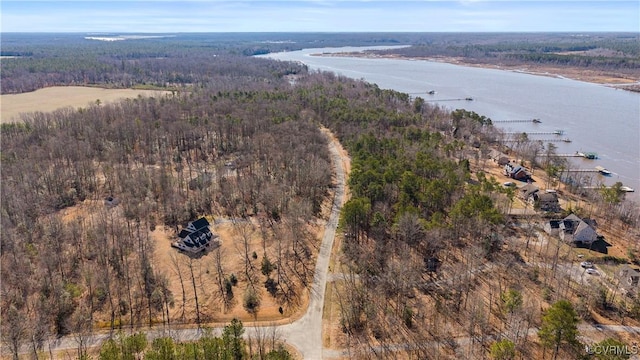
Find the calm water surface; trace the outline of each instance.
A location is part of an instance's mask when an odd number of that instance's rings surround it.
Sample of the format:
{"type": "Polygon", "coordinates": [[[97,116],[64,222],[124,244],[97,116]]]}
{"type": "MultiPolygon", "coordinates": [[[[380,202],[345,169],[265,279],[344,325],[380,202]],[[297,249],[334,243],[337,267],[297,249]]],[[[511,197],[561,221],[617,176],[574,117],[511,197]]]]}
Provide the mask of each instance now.
{"type": "MultiPolygon", "coordinates": [[[[461,108],[475,111],[496,121],[502,120],[539,118],[543,123],[495,123],[508,131],[521,132],[550,132],[560,129],[565,131],[563,138],[570,138],[572,143],[556,142],[558,153],[597,152],[600,158],[596,161],[571,158],[575,168],[591,168],[600,165],[613,172],[612,176],[606,177],[595,174],[590,175],[592,185],[603,183],[610,185],[618,181],[637,190],[635,194],[629,194],[631,199],[640,200],[640,94],[611,88],[600,85],[566,79],[532,75],[509,71],[468,67],[430,61],[416,60],[354,58],[314,56],[310,54],[361,50],[365,48],[325,48],[270,54],[270,58],[303,62],[314,70],[331,71],[342,75],[375,83],[380,87],[408,93],[452,109],[461,108]],[[475,101],[455,100],[470,97],[475,101]],[[437,91],[434,95],[425,94],[430,90],[437,91]]],[[[551,135],[530,135],[531,139],[553,139],[558,137],[551,135]]]]}

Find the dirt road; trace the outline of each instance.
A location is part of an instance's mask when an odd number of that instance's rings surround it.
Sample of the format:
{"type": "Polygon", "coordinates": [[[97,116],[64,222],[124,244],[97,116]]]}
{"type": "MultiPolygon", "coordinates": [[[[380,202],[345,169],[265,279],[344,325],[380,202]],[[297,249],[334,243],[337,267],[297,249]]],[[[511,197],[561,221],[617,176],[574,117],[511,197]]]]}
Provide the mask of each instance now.
{"type": "Polygon", "coordinates": [[[339,145],[335,139],[331,139],[329,148],[335,173],[336,188],[330,216],[326,224],[321,246],[318,256],[308,309],[306,313],[298,320],[290,324],[279,327],[281,337],[298,349],[304,359],[322,359],[323,346],[322,337],[322,326],[323,308],[328,269],[332,247],[338,224],[340,212],[343,204],[345,193],[346,174],[343,165],[344,160],[338,148],[339,145]]]}

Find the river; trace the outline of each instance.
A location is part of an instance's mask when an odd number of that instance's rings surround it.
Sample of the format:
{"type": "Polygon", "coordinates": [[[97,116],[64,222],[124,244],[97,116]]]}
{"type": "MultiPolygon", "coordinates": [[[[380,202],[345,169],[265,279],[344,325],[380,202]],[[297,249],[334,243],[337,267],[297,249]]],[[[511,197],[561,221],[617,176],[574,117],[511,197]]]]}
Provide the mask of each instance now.
{"type": "Polygon", "coordinates": [[[315,56],[311,54],[353,51],[385,47],[347,47],[314,49],[270,54],[264,56],[275,59],[302,62],[312,70],[328,71],[377,84],[380,88],[391,89],[422,97],[426,100],[452,109],[464,108],[489,117],[508,132],[551,132],[562,129],[565,135],[530,135],[529,138],[541,140],[567,138],[572,142],[554,142],[558,153],[595,152],[600,156],[597,160],[569,158],[573,168],[592,169],[596,166],[601,166],[611,171],[613,175],[607,177],[591,172],[585,180],[593,187],[602,183],[609,185],[619,181],[637,191],[627,197],[637,201],[640,197],[640,94],[612,88],[597,84],[556,77],[533,75],[520,72],[455,65],[436,61],[327,56],[315,56]],[[500,123],[505,120],[535,119],[540,119],[541,123],[526,122],[518,123],[500,123]],[[426,93],[431,90],[435,91],[434,96],[426,93]]]}

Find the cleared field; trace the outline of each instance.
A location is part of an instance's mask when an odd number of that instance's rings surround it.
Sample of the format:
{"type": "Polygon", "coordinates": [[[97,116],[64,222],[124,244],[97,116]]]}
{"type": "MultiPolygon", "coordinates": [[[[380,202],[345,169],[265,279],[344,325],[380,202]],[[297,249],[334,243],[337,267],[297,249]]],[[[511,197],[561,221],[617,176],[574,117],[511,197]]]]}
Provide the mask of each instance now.
{"type": "Polygon", "coordinates": [[[3,123],[18,121],[20,113],[39,112],[50,112],[60,108],[71,107],[84,107],[99,100],[103,104],[118,101],[125,98],[135,98],[139,96],[156,96],[169,93],[168,91],[150,90],[122,89],[108,89],[92,87],[74,86],[60,86],[41,89],[33,92],[18,94],[8,94],[0,95],[0,122],[3,123]]]}

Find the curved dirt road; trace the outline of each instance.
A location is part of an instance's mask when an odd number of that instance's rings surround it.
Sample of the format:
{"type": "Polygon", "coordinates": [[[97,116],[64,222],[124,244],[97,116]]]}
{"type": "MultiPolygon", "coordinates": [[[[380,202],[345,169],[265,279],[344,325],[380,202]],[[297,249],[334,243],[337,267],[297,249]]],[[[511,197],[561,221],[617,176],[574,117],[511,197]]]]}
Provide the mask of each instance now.
{"type": "Polygon", "coordinates": [[[337,140],[330,137],[329,149],[331,154],[332,164],[334,168],[336,187],[330,216],[327,222],[317,260],[312,288],[311,287],[309,305],[305,314],[298,320],[290,324],[277,327],[281,337],[298,349],[304,359],[322,359],[323,344],[322,337],[322,324],[324,300],[327,276],[331,252],[342,206],[345,198],[346,173],[342,156],[337,140]]]}

